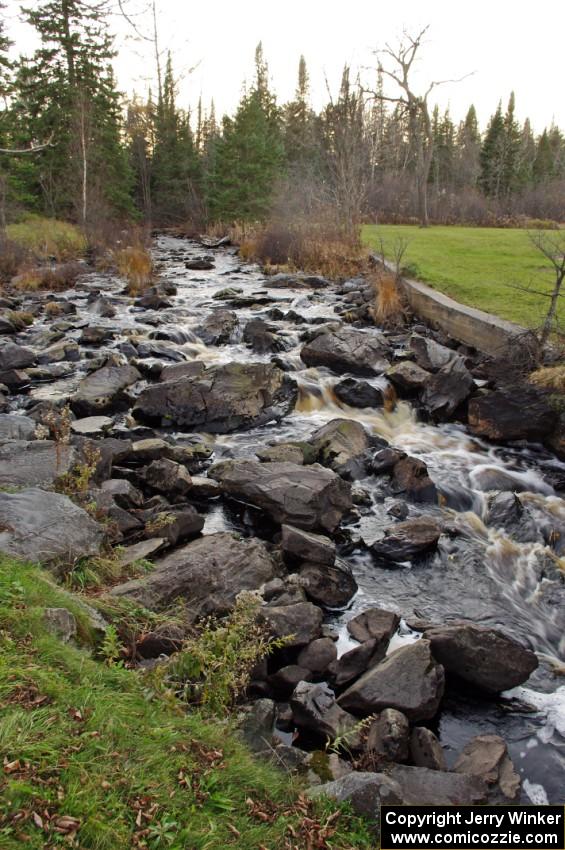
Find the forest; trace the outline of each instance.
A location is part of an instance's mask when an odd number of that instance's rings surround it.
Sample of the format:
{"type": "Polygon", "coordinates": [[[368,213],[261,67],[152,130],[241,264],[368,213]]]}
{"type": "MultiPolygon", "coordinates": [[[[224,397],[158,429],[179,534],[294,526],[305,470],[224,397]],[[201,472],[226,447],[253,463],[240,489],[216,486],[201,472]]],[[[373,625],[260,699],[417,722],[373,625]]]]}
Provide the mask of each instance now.
{"type": "Polygon", "coordinates": [[[189,112],[178,99],[174,64],[170,53],[146,46],[154,71],[154,88],[128,99],[118,89],[112,66],[115,50],[107,4],[80,0],[42,0],[22,13],[38,35],[40,46],[31,55],[15,58],[4,28],[0,32],[0,226],[31,212],[73,221],[86,228],[100,227],[102,222],[136,220],[155,227],[178,226],[197,232],[216,223],[257,223],[271,217],[293,221],[302,218],[332,221],[348,234],[364,222],[415,223],[423,218],[417,192],[424,172],[429,220],[441,224],[522,225],[529,219],[562,221],[565,217],[565,138],[559,127],[533,128],[527,118],[522,124],[516,119],[514,93],[501,93],[501,101],[485,127],[480,127],[472,104],[459,124],[420,95],[408,109],[404,97],[388,97],[385,85],[402,59],[410,61],[421,46],[421,34],[413,40],[413,55],[378,57],[369,86],[345,66],[338,92],[328,92],[326,106],[317,113],[311,108],[307,59],[300,57],[295,96],[290,102],[278,104],[261,44],[257,45],[253,78],[242,83],[242,97],[233,115],[217,116],[213,100],[189,112]]]}

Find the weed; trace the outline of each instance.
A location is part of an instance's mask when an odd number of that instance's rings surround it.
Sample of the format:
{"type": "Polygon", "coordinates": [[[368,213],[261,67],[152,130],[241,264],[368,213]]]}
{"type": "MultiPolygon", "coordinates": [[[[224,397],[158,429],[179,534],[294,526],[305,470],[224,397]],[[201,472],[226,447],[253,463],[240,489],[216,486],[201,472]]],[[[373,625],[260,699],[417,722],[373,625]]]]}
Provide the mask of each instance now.
{"type": "Polygon", "coordinates": [[[170,513],[162,512],[146,523],[145,528],[148,536],[158,536],[160,532],[171,526],[176,520],[175,515],[170,513]]]}
{"type": "Polygon", "coordinates": [[[371,312],[374,320],[376,324],[382,327],[394,327],[402,324],[404,320],[404,311],[396,277],[392,274],[384,271],[378,271],[373,274],[371,279],[375,293],[374,302],[371,312]]]}
{"type": "MultiPolygon", "coordinates": [[[[62,474],[58,477],[55,483],[55,488],[58,492],[71,497],[80,496],[87,492],[96,473],[97,467],[101,457],[100,450],[91,444],[86,443],[83,449],[84,461],[73,466],[70,471],[62,474]]],[[[61,441],[57,441],[57,446],[64,443],[61,441]]]]}
{"type": "Polygon", "coordinates": [[[34,321],[34,317],[32,313],[25,311],[17,311],[11,310],[6,313],[6,317],[15,328],[19,331],[24,329],[32,325],[34,321]]]}
{"type": "Polygon", "coordinates": [[[540,368],[529,375],[529,381],[538,387],[560,393],[565,393],[565,365],[556,365],[558,366],[540,368]]]}
{"type": "Polygon", "coordinates": [[[138,246],[129,246],[115,252],[114,257],[119,274],[127,280],[128,285],[127,287],[129,295],[134,296],[141,294],[150,286],[153,278],[154,272],[153,262],[150,254],[145,248],[138,246]]]}

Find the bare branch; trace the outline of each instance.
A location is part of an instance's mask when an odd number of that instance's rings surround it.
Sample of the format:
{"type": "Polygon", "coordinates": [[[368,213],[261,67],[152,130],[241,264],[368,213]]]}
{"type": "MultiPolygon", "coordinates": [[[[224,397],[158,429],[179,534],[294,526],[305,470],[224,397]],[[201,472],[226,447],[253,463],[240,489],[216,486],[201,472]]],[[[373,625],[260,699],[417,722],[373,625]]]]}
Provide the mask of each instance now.
{"type": "Polygon", "coordinates": [[[4,154],[13,155],[19,155],[36,153],[49,148],[55,147],[55,143],[53,143],[51,137],[47,142],[29,147],[29,148],[14,149],[0,148],[0,153],[4,154]]]}

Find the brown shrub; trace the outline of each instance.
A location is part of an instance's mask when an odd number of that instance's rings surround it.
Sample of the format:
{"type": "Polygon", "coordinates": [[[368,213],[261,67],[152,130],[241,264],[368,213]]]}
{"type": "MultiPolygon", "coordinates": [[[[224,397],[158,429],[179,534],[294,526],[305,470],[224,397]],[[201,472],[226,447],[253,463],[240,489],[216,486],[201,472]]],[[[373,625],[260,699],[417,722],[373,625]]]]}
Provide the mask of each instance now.
{"type": "Polygon", "coordinates": [[[62,307],[59,303],[54,301],[50,301],[45,305],[44,310],[45,314],[49,317],[53,318],[62,315],[63,311],[62,307]]]}
{"type": "Polygon", "coordinates": [[[538,387],[556,392],[565,393],[565,365],[555,365],[557,366],[540,368],[529,375],[529,381],[538,387]]]}
{"type": "Polygon", "coordinates": [[[11,310],[6,313],[6,317],[18,331],[22,330],[34,323],[34,317],[32,313],[25,311],[19,311],[11,310]]]}
{"type": "Polygon", "coordinates": [[[371,309],[371,313],[376,324],[386,327],[393,327],[403,324],[405,316],[402,300],[396,276],[386,271],[376,271],[371,277],[375,293],[374,303],[371,309]]]}
{"type": "Polygon", "coordinates": [[[11,280],[11,286],[18,291],[31,292],[41,290],[48,290],[54,292],[61,292],[71,288],[75,285],[76,281],[84,268],[78,263],[70,262],[56,266],[44,268],[33,268],[22,272],[11,280]]]}
{"type": "Polygon", "coordinates": [[[29,253],[27,249],[14,241],[6,238],[0,238],[0,282],[4,283],[9,282],[12,278],[18,274],[29,260],[29,253]]]}
{"type": "Polygon", "coordinates": [[[148,289],[152,282],[154,271],[153,262],[150,253],[144,248],[140,246],[129,246],[115,252],[114,257],[119,274],[126,279],[128,284],[127,288],[128,292],[131,296],[139,295],[148,289]]]}

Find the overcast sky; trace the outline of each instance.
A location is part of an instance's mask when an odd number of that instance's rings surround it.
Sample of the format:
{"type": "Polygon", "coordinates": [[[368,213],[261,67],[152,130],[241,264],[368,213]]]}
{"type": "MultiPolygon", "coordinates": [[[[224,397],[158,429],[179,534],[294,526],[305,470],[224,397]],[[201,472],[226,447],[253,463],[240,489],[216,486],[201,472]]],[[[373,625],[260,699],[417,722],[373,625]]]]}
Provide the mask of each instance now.
{"type": "MultiPolygon", "coordinates": [[[[179,81],[179,105],[194,107],[201,93],[205,103],[214,97],[218,113],[233,111],[241,94],[243,81],[252,77],[254,48],[261,39],[273,83],[281,102],[290,98],[295,88],[299,56],[304,54],[310,72],[313,105],[320,108],[326,97],[325,77],[335,92],[345,61],[358,70],[374,65],[373,50],[386,42],[395,43],[405,27],[411,34],[430,23],[429,33],[421,52],[417,80],[423,85],[431,80],[459,77],[474,71],[466,80],[440,88],[435,98],[442,108],[449,105],[456,120],[460,119],[472,101],[484,125],[501,97],[505,106],[511,89],[515,89],[518,118],[529,116],[537,131],[554,121],[565,128],[565,70],[563,40],[565,29],[565,0],[543,0],[521,4],[515,0],[480,0],[464,3],[453,0],[402,0],[396,4],[358,0],[238,0],[213,0],[207,3],[187,0],[157,0],[160,46],[171,49],[179,81]]],[[[150,44],[135,39],[128,24],[118,14],[110,20],[119,52],[114,65],[122,91],[144,93],[151,82],[153,63],[150,44]]],[[[31,31],[17,20],[20,0],[8,0],[7,14],[10,31],[20,51],[31,51],[35,43],[31,31]]],[[[148,0],[123,0],[142,32],[150,33],[150,18],[144,13],[148,0]]]]}

